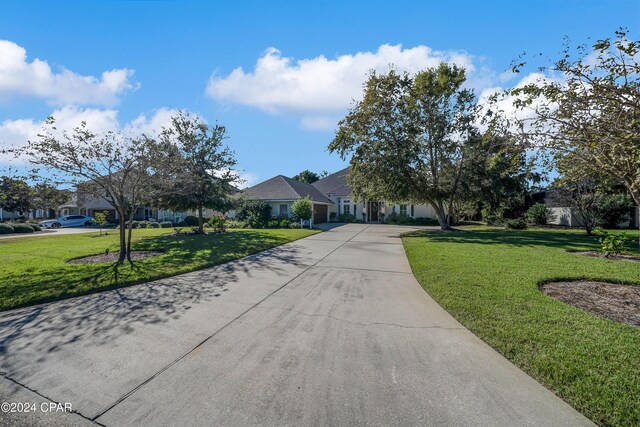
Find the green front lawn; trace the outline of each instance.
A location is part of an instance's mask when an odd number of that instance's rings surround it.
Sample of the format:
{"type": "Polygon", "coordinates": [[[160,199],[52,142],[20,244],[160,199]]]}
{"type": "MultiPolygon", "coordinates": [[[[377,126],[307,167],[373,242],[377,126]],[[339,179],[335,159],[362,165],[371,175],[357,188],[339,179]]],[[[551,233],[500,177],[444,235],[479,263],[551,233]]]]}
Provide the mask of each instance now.
{"type": "MultiPolygon", "coordinates": [[[[640,263],[593,258],[577,255],[566,250],[595,250],[598,243],[578,231],[541,229],[521,231],[509,231],[483,228],[449,233],[427,232],[405,236],[403,241],[414,275],[429,294],[458,320],[490,345],[593,421],[601,425],[640,425],[640,329],[605,319],[567,305],[541,293],[537,285],[545,281],[582,278],[640,285],[640,263]]],[[[637,244],[638,232],[630,232],[637,244]]]]}
{"type": "Polygon", "coordinates": [[[67,265],[66,260],[102,253],[107,249],[118,251],[118,232],[111,230],[108,236],[96,237],[93,233],[59,236],[0,239],[0,311],[22,306],[51,301],[170,276],[223,263],[280,245],[316,233],[316,231],[300,229],[234,230],[218,235],[205,235],[172,236],[167,228],[134,230],[133,250],[148,250],[165,252],[161,255],[137,261],[132,265],[128,263],[115,269],[113,263],[67,265]]]}

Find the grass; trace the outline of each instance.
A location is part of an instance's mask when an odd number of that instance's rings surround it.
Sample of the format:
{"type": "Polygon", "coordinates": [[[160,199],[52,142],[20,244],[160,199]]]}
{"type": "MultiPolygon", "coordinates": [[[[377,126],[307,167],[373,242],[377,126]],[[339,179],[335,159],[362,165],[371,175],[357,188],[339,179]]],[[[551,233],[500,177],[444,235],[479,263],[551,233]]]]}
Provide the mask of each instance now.
{"type": "Polygon", "coordinates": [[[0,239],[0,311],[134,284],[187,272],[227,262],[307,236],[316,232],[302,229],[234,230],[218,235],[195,235],[173,236],[165,229],[144,229],[133,231],[133,250],[160,251],[164,254],[116,267],[113,263],[69,265],[65,262],[74,258],[104,253],[107,248],[113,251],[119,250],[117,231],[110,231],[108,236],[98,237],[93,233],[58,236],[0,239]]]}
{"type": "MultiPolygon", "coordinates": [[[[596,250],[598,245],[594,239],[575,231],[544,229],[517,231],[490,229],[485,227],[450,233],[424,232],[409,234],[402,240],[415,276],[427,292],[459,321],[490,345],[593,421],[601,425],[640,425],[640,329],[605,319],[553,299],[540,292],[538,285],[548,281],[570,279],[589,279],[640,285],[640,263],[584,257],[567,251],[596,250]]],[[[637,249],[638,231],[631,233],[637,249]]],[[[630,242],[629,251],[635,250],[630,242]]]]}

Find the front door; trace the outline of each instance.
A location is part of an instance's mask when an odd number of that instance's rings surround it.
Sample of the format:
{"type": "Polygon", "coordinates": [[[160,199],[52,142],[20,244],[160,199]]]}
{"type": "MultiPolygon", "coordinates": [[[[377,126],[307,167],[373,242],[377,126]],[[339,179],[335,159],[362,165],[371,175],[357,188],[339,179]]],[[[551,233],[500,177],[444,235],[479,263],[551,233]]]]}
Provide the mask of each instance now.
{"type": "Polygon", "coordinates": [[[378,222],[379,220],[379,214],[378,216],[379,208],[379,202],[368,202],[369,206],[368,208],[369,212],[369,222],[378,222]]]}

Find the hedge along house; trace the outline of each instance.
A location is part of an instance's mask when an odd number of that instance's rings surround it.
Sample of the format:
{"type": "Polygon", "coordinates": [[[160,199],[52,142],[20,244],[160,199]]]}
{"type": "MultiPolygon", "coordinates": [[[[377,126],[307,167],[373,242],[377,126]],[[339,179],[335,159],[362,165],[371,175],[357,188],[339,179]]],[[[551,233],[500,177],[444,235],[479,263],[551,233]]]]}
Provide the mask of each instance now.
{"type": "MultiPolygon", "coordinates": [[[[330,210],[334,205],[333,201],[327,197],[314,186],[291,179],[282,175],[278,175],[268,180],[255,185],[244,190],[240,194],[241,197],[251,200],[260,200],[268,203],[271,207],[273,215],[279,215],[288,217],[292,217],[292,204],[301,198],[308,197],[312,200],[313,206],[313,219],[314,223],[323,223],[329,221],[329,214],[330,210]]],[[[234,216],[232,211],[229,216],[234,216]]]]}
{"type": "Polygon", "coordinates": [[[333,203],[330,209],[330,216],[331,220],[338,219],[340,215],[352,215],[358,220],[370,223],[382,222],[384,218],[394,213],[400,215],[405,215],[412,218],[428,218],[432,219],[436,217],[435,212],[431,206],[424,204],[396,203],[392,203],[376,200],[356,201],[352,194],[352,189],[347,181],[347,176],[350,168],[346,168],[325,177],[313,183],[312,186],[328,197],[333,203]]]}

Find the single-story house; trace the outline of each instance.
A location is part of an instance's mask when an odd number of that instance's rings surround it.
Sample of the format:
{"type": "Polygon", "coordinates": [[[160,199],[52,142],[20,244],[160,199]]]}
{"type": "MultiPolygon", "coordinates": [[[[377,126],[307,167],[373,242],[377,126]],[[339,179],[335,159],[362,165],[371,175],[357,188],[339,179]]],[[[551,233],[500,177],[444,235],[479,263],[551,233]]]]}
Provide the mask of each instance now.
{"type": "MultiPolygon", "coordinates": [[[[557,225],[573,227],[581,227],[583,224],[581,214],[574,208],[567,206],[567,198],[560,189],[548,189],[531,194],[531,204],[540,203],[544,203],[550,211],[550,216],[546,222],[551,225],[557,225]]],[[[630,215],[630,220],[618,225],[621,227],[628,227],[632,228],[637,227],[640,222],[640,207],[636,206],[632,215],[630,215]]]]}
{"type": "Polygon", "coordinates": [[[328,197],[333,203],[330,209],[330,216],[333,212],[336,216],[345,214],[349,215],[353,215],[359,220],[361,219],[366,222],[379,222],[383,220],[383,215],[388,217],[391,213],[404,214],[408,217],[417,218],[436,218],[435,212],[431,206],[426,204],[392,203],[378,200],[356,201],[352,194],[352,189],[347,181],[347,175],[350,168],[346,168],[325,177],[313,183],[312,186],[328,197]]]}
{"type": "MultiPolygon", "coordinates": [[[[356,201],[352,194],[352,190],[346,179],[349,168],[346,168],[333,174],[329,175],[310,185],[282,175],[277,176],[244,190],[240,195],[248,199],[265,201],[271,205],[273,214],[291,216],[291,206],[296,200],[308,196],[312,199],[314,208],[314,223],[326,222],[341,215],[353,215],[356,219],[374,223],[383,221],[383,214],[388,216],[393,213],[402,214],[414,218],[435,218],[435,212],[431,206],[422,204],[394,203],[373,200],[361,201],[356,201]]],[[[231,211],[228,216],[235,217],[235,212],[231,211]]]]}
{"type": "MultiPolygon", "coordinates": [[[[260,200],[266,202],[271,205],[273,215],[278,215],[292,217],[292,204],[301,198],[308,197],[313,201],[313,221],[316,223],[323,223],[329,221],[329,212],[334,203],[320,191],[313,186],[282,175],[279,175],[244,190],[240,194],[241,197],[251,200],[260,200]]],[[[235,217],[235,212],[231,211],[228,216],[235,217]]]]}

